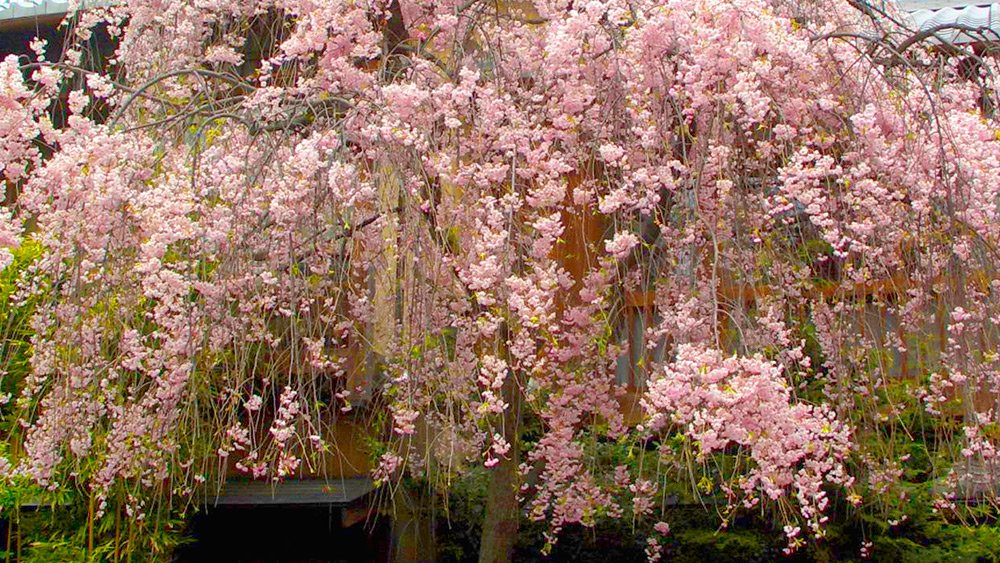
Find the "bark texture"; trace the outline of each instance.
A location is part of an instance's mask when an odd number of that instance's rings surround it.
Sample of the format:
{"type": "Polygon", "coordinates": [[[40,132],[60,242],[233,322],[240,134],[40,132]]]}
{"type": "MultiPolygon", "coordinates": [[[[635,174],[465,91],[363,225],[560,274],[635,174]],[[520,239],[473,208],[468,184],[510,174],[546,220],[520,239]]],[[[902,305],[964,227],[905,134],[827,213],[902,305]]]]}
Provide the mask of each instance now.
{"type": "Polygon", "coordinates": [[[503,388],[504,399],[510,406],[504,413],[504,437],[512,447],[507,458],[502,460],[490,470],[487,492],[486,511],[481,538],[479,557],[480,563],[505,563],[513,560],[514,549],[519,529],[519,508],[517,493],[519,488],[517,471],[520,462],[519,457],[520,393],[514,375],[509,374],[503,388]]]}

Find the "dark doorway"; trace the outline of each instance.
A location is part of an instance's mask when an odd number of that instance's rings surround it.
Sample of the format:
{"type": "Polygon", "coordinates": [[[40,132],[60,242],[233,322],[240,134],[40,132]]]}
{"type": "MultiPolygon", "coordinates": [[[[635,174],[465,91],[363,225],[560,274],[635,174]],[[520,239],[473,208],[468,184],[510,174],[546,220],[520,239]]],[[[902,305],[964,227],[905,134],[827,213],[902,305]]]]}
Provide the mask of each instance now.
{"type": "Polygon", "coordinates": [[[343,512],[338,506],[240,506],[210,507],[194,518],[191,524],[192,543],[178,550],[175,561],[180,562],[343,562],[386,562],[390,560],[391,528],[388,519],[381,517],[344,527],[343,512]]]}

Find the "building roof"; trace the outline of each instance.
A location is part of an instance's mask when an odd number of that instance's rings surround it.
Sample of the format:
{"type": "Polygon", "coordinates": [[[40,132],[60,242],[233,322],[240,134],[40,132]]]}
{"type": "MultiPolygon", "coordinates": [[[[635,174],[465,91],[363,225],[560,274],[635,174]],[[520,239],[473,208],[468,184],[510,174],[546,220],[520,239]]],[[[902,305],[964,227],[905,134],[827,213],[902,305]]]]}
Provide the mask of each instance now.
{"type": "Polygon", "coordinates": [[[68,8],[68,0],[0,0],[0,20],[12,20],[64,14],[68,8]]]}
{"type": "Polygon", "coordinates": [[[914,28],[919,32],[934,32],[933,36],[928,39],[932,42],[958,44],[1000,41],[1000,0],[897,0],[898,8],[908,15],[914,28]]]}
{"type": "Polygon", "coordinates": [[[347,478],[343,479],[309,479],[281,481],[275,484],[268,481],[237,480],[233,479],[227,480],[216,494],[209,493],[205,499],[205,503],[211,506],[296,506],[313,505],[346,506],[359,499],[374,489],[373,481],[368,478],[347,478]]]}

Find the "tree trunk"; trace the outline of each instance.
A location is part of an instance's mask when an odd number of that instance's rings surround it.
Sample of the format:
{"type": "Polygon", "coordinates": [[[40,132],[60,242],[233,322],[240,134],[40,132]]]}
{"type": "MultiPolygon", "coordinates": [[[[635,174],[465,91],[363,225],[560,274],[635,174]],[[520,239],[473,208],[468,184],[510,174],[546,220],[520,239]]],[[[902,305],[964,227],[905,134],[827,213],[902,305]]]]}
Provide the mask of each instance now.
{"type": "Polygon", "coordinates": [[[504,414],[503,433],[511,448],[506,459],[500,459],[499,463],[489,470],[489,479],[487,488],[486,511],[481,537],[479,556],[480,563],[505,563],[513,560],[514,548],[518,533],[520,511],[517,498],[518,488],[519,443],[520,407],[520,391],[511,372],[504,383],[503,390],[504,401],[510,405],[504,414]]]}

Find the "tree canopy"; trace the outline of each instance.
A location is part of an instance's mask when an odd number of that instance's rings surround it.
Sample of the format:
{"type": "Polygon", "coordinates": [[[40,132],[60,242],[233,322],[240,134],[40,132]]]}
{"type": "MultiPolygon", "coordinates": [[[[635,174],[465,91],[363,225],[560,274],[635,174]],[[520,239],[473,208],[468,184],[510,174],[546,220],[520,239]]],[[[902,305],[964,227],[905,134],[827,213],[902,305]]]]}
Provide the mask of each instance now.
{"type": "MultiPolygon", "coordinates": [[[[37,41],[34,59],[10,57],[0,64],[0,167],[10,200],[0,220],[8,336],[2,376],[6,443],[0,477],[92,494],[99,519],[110,501],[136,518],[182,504],[232,466],[256,478],[280,480],[320,466],[335,447],[328,431],[341,416],[362,416],[375,436],[376,481],[390,493],[404,474],[444,488],[469,468],[482,467],[497,480],[490,508],[521,511],[546,524],[551,545],[565,526],[619,517],[657,521],[666,482],[685,484],[690,495],[718,497],[723,525],[745,511],[767,511],[783,527],[790,552],[824,535],[832,497],[893,519],[914,455],[941,511],[953,511],[994,467],[998,434],[1000,129],[994,113],[996,60],[982,44],[937,44],[910,29],[901,13],[856,2],[797,0],[536,0],[532,2],[405,0],[133,0],[68,15],[66,48],[55,58],[37,41]],[[97,33],[117,39],[116,50],[105,58],[91,46],[97,33]],[[627,459],[606,453],[617,444],[627,459]]],[[[669,527],[663,521],[648,545],[653,560],[669,527]]]]}

